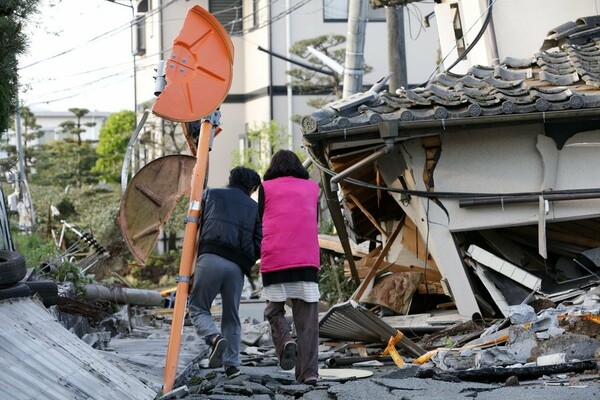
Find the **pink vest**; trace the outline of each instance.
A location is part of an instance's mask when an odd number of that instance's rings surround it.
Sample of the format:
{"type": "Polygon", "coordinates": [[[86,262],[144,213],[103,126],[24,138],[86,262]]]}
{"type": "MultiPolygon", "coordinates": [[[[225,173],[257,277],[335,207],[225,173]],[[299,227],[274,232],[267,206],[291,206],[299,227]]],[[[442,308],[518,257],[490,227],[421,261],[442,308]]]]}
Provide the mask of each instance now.
{"type": "Polygon", "coordinates": [[[290,177],[282,177],[263,182],[264,196],[264,209],[262,222],[263,236],[261,244],[261,272],[272,272],[290,268],[312,266],[318,269],[320,265],[320,253],[318,239],[318,223],[317,218],[318,196],[318,186],[314,181],[290,177]]]}

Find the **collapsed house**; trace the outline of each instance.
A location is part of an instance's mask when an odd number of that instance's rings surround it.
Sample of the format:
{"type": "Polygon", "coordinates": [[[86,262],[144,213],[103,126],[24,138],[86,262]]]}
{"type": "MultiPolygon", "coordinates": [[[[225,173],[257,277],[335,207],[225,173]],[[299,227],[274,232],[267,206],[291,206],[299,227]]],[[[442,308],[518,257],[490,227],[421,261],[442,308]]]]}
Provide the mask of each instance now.
{"type": "MultiPolygon", "coordinates": [[[[475,65],[463,76],[444,71],[431,79],[426,85],[393,93],[381,91],[382,81],[370,90],[330,103],[302,120],[304,144],[320,173],[327,202],[347,260],[349,274],[360,286],[353,296],[356,301],[379,304],[402,315],[440,308],[453,309],[458,317],[466,320],[475,316],[499,318],[508,316],[508,307],[537,299],[559,301],[574,298],[598,282],[600,261],[600,191],[596,176],[600,166],[600,35],[597,29],[600,17],[594,16],[564,24],[550,32],[538,53],[527,59],[507,58],[494,67],[475,65]],[[349,241],[370,243],[370,254],[357,260],[349,241]]],[[[328,321],[321,319],[322,331],[328,321]]]]}

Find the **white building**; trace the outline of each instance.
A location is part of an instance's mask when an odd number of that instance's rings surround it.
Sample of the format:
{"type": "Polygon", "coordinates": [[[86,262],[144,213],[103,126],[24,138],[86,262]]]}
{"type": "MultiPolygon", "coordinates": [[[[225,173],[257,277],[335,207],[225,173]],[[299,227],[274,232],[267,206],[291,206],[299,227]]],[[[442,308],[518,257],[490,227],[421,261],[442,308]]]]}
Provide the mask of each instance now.
{"type": "MultiPolygon", "coordinates": [[[[26,146],[37,146],[47,144],[56,140],[63,140],[72,136],[72,135],[63,132],[60,124],[66,121],[72,121],[77,124],[77,119],[74,114],[68,111],[54,111],[32,110],[36,119],[36,123],[44,133],[40,138],[36,138],[28,141],[26,146]]],[[[106,120],[110,114],[109,112],[91,111],[80,119],[81,128],[85,130],[81,135],[81,139],[88,142],[97,143],[100,131],[106,120]],[[93,126],[86,126],[86,124],[93,124],[93,126]]],[[[16,133],[10,129],[5,137],[8,144],[16,146],[16,133]]],[[[21,124],[22,133],[33,133],[30,131],[26,132],[22,119],[21,124]]]]}
{"type": "MultiPolygon", "coordinates": [[[[209,186],[223,186],[232,166],[232,153],[238,149],[248,127],[273,119],[292,133],[293,148],[298,149],[302,142],[300,125],[290,123],[290,116],[310,114],[314,110],[305,103],[316,96],[302,96],[287,90],[289,76],[285,72],[295,66],[258,48],[262,47],[272,53],[297,60],[296,56],[290,56],[288,49],[297,41],[331,33],[347,35],[348,0],[231,0],[205,1],[163,0],[137,0],[137,26],[134,47],[137,55],[136,94],[138,106],[138,120],[144,108],[150,108],[154,100],[154,69],[160,60],[168,58],[173,40],[178,34],[188,10],[195,5],[201,6],[216,16],[231,35],[235,50],[233,78],[229,94],[221,106],[221,127],[223,131],[215,140],[212,152],[209,179],[209,186]]],[[[408,84],[417,84],[426,80],[435,68],[438,52],[436,27],[425,29],[422,25],[423,17],[433,10],[433,4],[412,3],[404,10],[408,84]]],[[[384,9],[369,10],[369,21],[366,28],[365,63],[374,69],[363,77],[363,86],[369,86],[388,74],[387,29],[384,9]]],[[[162,143],[161,121],[155,117],[146,122],[145,135],[153,135],[153,143],[162,143]]],[[[160,145],[144,149],[141,165],[163,154],[160,145]]]]}
{"type": "Polygon", "coordinates": [[[597,15],[600,4],[599,0],[580,0],[576,1],[560,0],[529,0],[525,1],[513,0],[496,1],[492,0],[441,0],[434,7],[436,25],[439,32],[439,40],[442,57],[448,56],[443,60],[443,66],[447,69],[474,41],[486,18],[487,12],[491,4],[492,16],[491,21],[481,39],[465,58],[452,69],[453,73],[464,74],[473,65],[495,65],[503,61],[505,57],[522,58],[530,58],[539,51],[549,30],[568,21],[574,21],[581,17],[597,15]]]}

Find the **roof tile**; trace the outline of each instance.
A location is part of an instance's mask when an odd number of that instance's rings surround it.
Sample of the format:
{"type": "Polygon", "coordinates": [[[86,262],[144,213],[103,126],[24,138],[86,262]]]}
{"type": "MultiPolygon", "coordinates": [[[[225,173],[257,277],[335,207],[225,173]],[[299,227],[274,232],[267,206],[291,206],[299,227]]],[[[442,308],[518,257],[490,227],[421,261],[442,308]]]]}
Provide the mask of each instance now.
{"type": "Polygon", "coordinates": [[[410,89],[401,88],[394,94],[386,92],[376,93],[372,90],[331,103],[303,120],[303,128],[305,133],[376,124],[382,121],[410,121],[432,119],[465,118],[504,114],[517,114],[585,108],[600,107],[600,16],[591,16],[563,24],[549,32],[540,51],[530,58],[516,58],[506,57],[501,64],[494,66],[475,65],[464,75],[447,72],[439,73],[425,85],[410,89]],[[356,98],[364,98],[362,102],[356,103],[356,98]]]}

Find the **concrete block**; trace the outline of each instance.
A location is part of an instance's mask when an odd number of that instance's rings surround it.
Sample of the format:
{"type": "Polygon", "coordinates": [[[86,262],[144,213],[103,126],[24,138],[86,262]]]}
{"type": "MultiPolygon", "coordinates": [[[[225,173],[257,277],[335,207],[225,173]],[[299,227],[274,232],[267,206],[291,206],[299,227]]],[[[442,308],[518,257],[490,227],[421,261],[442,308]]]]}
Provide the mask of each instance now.
{"type": "Polygon", "coordinates": [[[537,357],[536,364],[537,362],[537,366],[544,366],[561,364],[566,362],[566,354],[564,353],[553,353],[555,354],[551,354],[537,357]]]}

